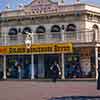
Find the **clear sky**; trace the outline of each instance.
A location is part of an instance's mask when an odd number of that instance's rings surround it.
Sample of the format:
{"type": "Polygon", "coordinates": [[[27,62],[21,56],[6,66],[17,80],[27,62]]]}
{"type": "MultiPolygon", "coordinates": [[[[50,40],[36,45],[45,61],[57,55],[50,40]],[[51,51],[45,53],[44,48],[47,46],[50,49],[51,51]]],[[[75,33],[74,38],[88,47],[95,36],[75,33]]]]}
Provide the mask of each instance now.
{"type": "MultiPolygon", "coordinates": [[[[12,9],[16,9],[16,8],[19,4],[23,4],[24,5],[28,4],[33,0],[0,0],[0,11],[2,11],[8,3],[12,9]]],[[[95,4],[100,6],[100,0],[81,0],[82,4],[84,1],[84,3],[95,4]]],[[[76,0],[64,0],[66,4],[73,4],[75,1],[76,0]]],[[[61,1],[59,0],[51,0],[54,1],[61,1]]]]}

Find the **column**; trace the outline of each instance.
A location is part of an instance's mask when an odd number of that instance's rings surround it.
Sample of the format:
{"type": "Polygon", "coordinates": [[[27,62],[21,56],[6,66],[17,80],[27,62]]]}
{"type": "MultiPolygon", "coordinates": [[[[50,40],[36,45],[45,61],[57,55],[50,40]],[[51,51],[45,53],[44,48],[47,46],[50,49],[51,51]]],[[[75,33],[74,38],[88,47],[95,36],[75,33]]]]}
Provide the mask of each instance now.
{"type": "Polygon", "coordinates": [[[18,77],[20,81],[22,78],[21,67],[22,66],[18,66],[18,70],[19,76],[18,77]]]}
{"type": "Polygon", "coordinates": [[[61,36],[63,43],[65,38],[64,34],[64,30],[62,30],[61,35],[61,36]]]}
{"type": "Polygon", "coordinates": [[[60,78],[65,79],[64,72],[64,53],[62,53],[61,56],[61,60],[62,72],[62,77],[60,78]]]}
{"type": "Polygon", "coordinates": [[[3,66],[4,64],[3,69],[3,79],[6,80],[7,79],[6,74],[6,55],[4,55],[3,61],[4,59],[3,63],[4,62],[3,66]]]}
{"type": "MultiPolygon", "coordinates": [[[[61,53],[61,60],[62,72],[62,77],[60,78],[65,79],[64,70],[64,53],[61,53]]],[[[65,39],[64,32],[64,24],[62,27],[62,32],[61,30],[62,36],[62,42],[64,42],[64,37],[65,39]]]]}
{"type": "Polygon", "coordinates": [[[96,81],[98,78],[98,47],[95,47],[95,59],[96,71],[96,81]]]}
{"type": "Polygon", "coordinates": [[[31,71],[31,80],[35,79],[34,78],[34,55],[32,53],[31,58],[31,63],[32,65],[31,68],[32,66],[31,71]]]}
{"type": "MultiPolygon", "coordinates": [[[[35,74],[34,69],[34,65],[35,67],[34,62],[34,56],[35,55],[31,54],[31,65],[32,63],[31,70],[31,80],[35,79],[34,78],[34,72],[35,74]]],[[[31,33],[32,41],[31,40],[32,44],[30,45],[34,45],[33,44],[35,40],[34,41],[35,37],[34,39],[35,35],[34,33],[31,33]]]]}

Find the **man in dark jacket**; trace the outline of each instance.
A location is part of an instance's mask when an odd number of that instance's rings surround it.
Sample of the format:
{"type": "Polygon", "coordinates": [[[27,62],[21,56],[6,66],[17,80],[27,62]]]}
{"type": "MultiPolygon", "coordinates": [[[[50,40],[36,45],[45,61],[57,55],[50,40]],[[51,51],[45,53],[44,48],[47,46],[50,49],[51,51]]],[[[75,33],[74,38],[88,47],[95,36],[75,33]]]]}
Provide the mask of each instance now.
{"type": "Polygon", "coordinates": [[[50,68],[52,72],[52,76],[51,74],[53,82],[57,82],[56,81],[59,77],[60,71],[61,73],[60,68],[56,61],[54,63],[50,68]]]}

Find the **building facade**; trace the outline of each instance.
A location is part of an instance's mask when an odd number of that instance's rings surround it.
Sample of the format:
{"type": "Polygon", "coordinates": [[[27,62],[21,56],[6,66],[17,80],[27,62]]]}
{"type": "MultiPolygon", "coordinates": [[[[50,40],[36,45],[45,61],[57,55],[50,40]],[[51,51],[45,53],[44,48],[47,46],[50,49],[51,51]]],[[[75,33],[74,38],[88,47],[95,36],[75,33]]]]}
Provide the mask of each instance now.
{"type": "Polygon", "coordinates": [[[50,67],[56,60],[59,65],[61,70],[61,74],[60,78],[62,79],[79,78],[96,78],[98,75],[97,70],[99,63],[99,57],[100,47],[99,49],[100,43],[100,32],[99,34],[100,26],[100,8],[95,6],[84,4],[78,3],[71,5],[66,5],[63,3],[52,2],[49,0],[33,0],[30,4],[25,6],[20,6],[17,10],[5,9],[7,10],[1,12],[0,17],[0,74],[1,78],[6,79],[44,79],[48,78],[47,79],[51,77],[51,74],[50,67]],[[31,46],[32,47],[28,48],[25,42],[28,36],[28,32],[30,36],[28,40],[32,41],[31,42],[31,46]]]}

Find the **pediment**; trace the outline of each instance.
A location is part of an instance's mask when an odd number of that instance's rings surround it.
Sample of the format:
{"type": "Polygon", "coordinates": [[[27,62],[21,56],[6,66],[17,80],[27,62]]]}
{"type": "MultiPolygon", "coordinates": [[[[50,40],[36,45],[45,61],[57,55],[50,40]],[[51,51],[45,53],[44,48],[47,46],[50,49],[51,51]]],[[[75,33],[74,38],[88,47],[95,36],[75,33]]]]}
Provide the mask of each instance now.
{"type": "Polygon", "coordinates": [[[54,2],[50,0],[33,0],[30,5],[32,6],[39,5],[52,4],[57,4],[57,2],[54,2]]]}
{"type": "Polygon", "coordinates": [[[53,2],[50,0],[34,0],[31,2],[32,3],[24,7],[26,8],[24,10],[26,13],[31,12],[33,14],[41,14],[50,12],[55,11],[56,11],[58,7],[58,3],[57,2],[53,2]]]}

